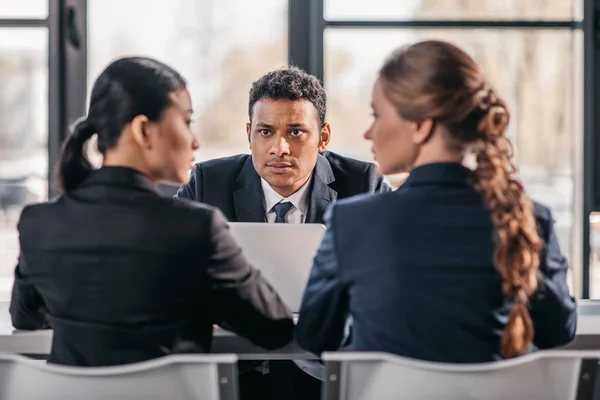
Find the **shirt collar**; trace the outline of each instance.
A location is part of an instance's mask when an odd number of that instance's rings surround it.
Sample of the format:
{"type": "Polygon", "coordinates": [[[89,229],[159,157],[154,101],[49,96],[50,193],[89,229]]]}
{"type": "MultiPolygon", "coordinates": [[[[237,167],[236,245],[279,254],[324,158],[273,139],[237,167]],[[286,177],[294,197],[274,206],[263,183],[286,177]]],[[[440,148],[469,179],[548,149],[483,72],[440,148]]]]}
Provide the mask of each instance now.
{"type": "Polygon", "coordinates": [[[308,198],[310,183],[312,179],[312,175],[301,188],[288,197],[283,197],[272,188],[268,183],[268,182],[261,178],[261,184],[264,196],[266,214],[272,211],[273,206],[281,202],[289,202],[305,216],[306,216],[308,209],[308,198]]]}

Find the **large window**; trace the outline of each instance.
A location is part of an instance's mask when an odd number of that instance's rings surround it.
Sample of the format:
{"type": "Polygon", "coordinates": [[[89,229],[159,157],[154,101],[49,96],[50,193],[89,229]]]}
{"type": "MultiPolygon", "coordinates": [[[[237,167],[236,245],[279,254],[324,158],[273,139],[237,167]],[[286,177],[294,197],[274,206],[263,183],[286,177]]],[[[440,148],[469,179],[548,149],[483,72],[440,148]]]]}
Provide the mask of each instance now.
{"type": "Polygon", "coordinates": [[[103,0],[88,2],[88,79],[89,85],[110,61],[120,56],[141,55],[154,57],[173,66],[187,79],[195,112],[195,129],[202,143],[197,159],[211,158],[249,151],[244,125],[248,120],[247,110],[249,88],[252,82],[268,71],[287,65],[287,0],[259,0],[255,1],[239,0],[103,0]]]}
{"type": "MultiPolygon", "coordinates": [[[[0,301],[8,299],[12,285],[14,268],[18,257],[18,237],[16,226],[21,211],[26,203],[47,199],[48,147],[48,100],[48,31],[46,27],[4,27],[0,25],[0,301]]],[[[3,2],[0,6],[0,18],[19,17],[39,17],[44,18],[47,13],[47,4],[37,1],[30,4],[28,8],[21,7],[19,2],[3,2]]]]}
{"type": "Polygon", "coordinates": [[[405,0],[401,1],[387,0],[324,0],[324,18],[330,21],[335,20],[496,20],[540,20],[544,21],[580,19],[582,15],[582,2],[578,0],[420,0],[405,0]]]}
{"type": "Polygon", "coordinates": [[[83,96],[102,69],[114,59],[122,56],[139,55],[154,57],[175,67],[187,79],[195,110],[195,129],[201,139],[202,146],[197,158],[204,159],[248,151],[245,129],[248,95],[251,83],[267,71],[287,65],[287,0],[263,0],[252,2],[241,0],[115,0],[87,1],[87,33],[83,30],[83,38],[87,37],[87,87],[78,84],[80,76],[86,76],[76,58],[86,48],[75,44],[71,35],[73,27],[59,32],[58,26],[69,22],[69,7],[75,6],[80,10],[85,1],[70,0],[64,4],[50,0],[29,0],[25,2],[1,2],[0,7],[0,302],[9,298],[19,250],[16,226],[21,210],[26,203],[48,199],[48,166],[56,163],[57,150],[69,124],[80,115],[73,115],[71,108],[81,109],[78,98],[83,96]],[[49,69],[48,53],[53,61],[49,69]],[[48,126],[53,127],[49,138],[48,126]],[[49,95],[56,101],[48,102],[49,95]]]}
{"type": "Polygon", "coordinates": [[[371,122],[369,106],[372,86],[379,68],[388,54],[396,47],[423,39],[441,39],[453,42],[470,52],[486,72],[487,76],[507,102],[512,114],[509,134],[516,146],[516,161],[527,189],[533,198],[553,207],[562,248],[568,253],[570,248],[570,230],[572,223],[573,189],[573,145],[582,135],[574,129],[582,116],[573,110],[574,96],[581,96],[581,88],[575,85],[575,57],[581,59],[582,54],[574,54],[574,49],[579,47],[580,35],[573,31],[525,30],[416,30],[328,29],[325,33],[325,80],[329,101],[329,118],[335,133],[332,140],[332,148],[359,158],[371,160],[371,154],[362,134],[371,122]]]}
{"type": "Polygon", "coordinates": [[[333,128],[332,150],[370,161],[369,145],[361,138],[370,121],[369,106],[371,88],[384,57],[397,46],[435,37],[457,43],[475,57],[509,105],[513,116],[509,133],[516,144],[521,177],[532,196],[552,207],[562,249],[570,256],[576,279],[575,292],[600,298],[600,215],[588,216],[597,204],[591,193],[599,192],[592,166],[600,147],[597,129],[600,119],[592,116],[591,105],[597,104],[600,91],[592,71],[600,59],[600,52],[593,40],[599,34],[592,15],[600,5],[600,0],[278,0],[87,0],[87,24],[78,18],[85,44],[79,47],[71,35],[67,7],[83,10],[86,0],[31,0],[0,2],[0,302],[8,297],[18,250],[16,222],[24,203],[48,198],[48,166],[54,165],[67,125],[82,113],[83,97],[102,69],[117,57],[132,55],[152,56],[175,67],[187,79],[195,110],[195,127],[202,146],[197,155],[199,160],[249,151],[245,131],[248,95],[251,83],[265,73],[288,64],[288,60],[323,79],[329,97],[328,116],[333,128]],[[582,73],[589,74],[584,87],[582,73]],[[588,267],[588,248],[593,253],[588,267]],[[82,84],[87,72],[87,85],[82,84]]]}
{"type": "Polygon", "coordinates": [[[580,263],[571,257],[574,213],[574,183],[583,177],[575,174],[575,147],[582,139],[581,85],[582,65],[582,33],[568,24],[581,15],[581,1],[551,0],[540,1],[430,0],[395,2],[380,0],[369,1],[324,0],[325,27],[324,32],[323,76],[329,100],[329,118],[333,130],[332,149],[363,159],[371,160],[369,148],[361,136],[371,121],[369,106],[372,87],[378,71],[386,56],[397,47],[426,39],[439,39],[453,42],[470,53],[483,68],[488,78],[508,104],[512,117],[508,133],[516,147],[516,162],[527,191],[533,198],[550,206],[554,214],[559,241],[563,252],[572,259],[571,264],[580,269],[580,263]],[[458,18],[467,28],[458,28],[455,23],[458,18]],[[410,23],[415,21],[423,22],[417,29],[410,23]]]}
{"type": "Polygon", "coordinates": [[[49,0],[29,0],[25,1],[6,1],[0,2],[0,19],[45,19],[48,15],[48,10],[49,0]]]}

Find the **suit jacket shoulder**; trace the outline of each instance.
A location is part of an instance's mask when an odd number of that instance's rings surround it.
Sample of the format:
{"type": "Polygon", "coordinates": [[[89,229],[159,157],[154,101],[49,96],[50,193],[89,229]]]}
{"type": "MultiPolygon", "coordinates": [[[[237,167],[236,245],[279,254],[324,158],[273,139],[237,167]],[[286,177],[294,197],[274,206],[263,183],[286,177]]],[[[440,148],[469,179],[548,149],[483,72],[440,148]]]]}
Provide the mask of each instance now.
{"type": "Polygon", "coordinates": [[[205,197],[210,195],[209,191],[217,187],[222,187],[221,192],[226,188],[227,193],[234,190],[236,180],[246,162],[250,156],[249,154],[242,154],[232,156],[204,161],[195,165],[194,176],[197,185],[201,184],[201,189],[202,198],[196,198],[197,201],[204,201],[205,197]]]}
{"type": "Polygon", "coordinates": [[[352,158],[343,156],[333,152],[327,151],[321,154],[328,160],[337,179],[339,174],[341,178],[343,175],[364,174],[371,169],[377,169],[376,165],[373,163],[362,161],[352,158]]]}
{"type": "Polygon", "coordinates": [[[207,174],[211,174],[215,173],[228,175],[233,174],[237,175],[250,156],[249,154],[239,154],[236,155],[208,160],[195,164],[196,170],[200,169],[207,174]]]}
{"type": "Polygon", "coordinates": [[[373,215],[379,214],[379,210],[389,207],[391,201],[397,206],[399,197],[401,198],[397,192],[386,192],[384,193],[365,193],[337,201],[334,206],[337,219],[344,224],[345,229],[349,223],[353,228],[363,226],[372,222],[373,215]]]}
{"type": "Polygon", "coordinates": [[[196,163],[192,172],[189,183],[182,185],[177,192],[176,197],[182,199],[188,199],[211,204],[216,204],[207,200],[215,193],[215,188],[220,188],[219,193],[225,193],[233,191],[236,184],[236,179],[246,162],[250,156],[249,154],[240,154],[232,156],[214,159],[196,163]]]}
{"type": "Polygon", "coordinates": [[[383,182],[383,177],[378,174],[377,167],[374,163],[362,161],[348,157],[342,156],[333,152],[328,151],[321,154],[328,160],[335,178],[335,181],[331,183],[331,187],[338,192],[338,198],[343,198],[365,193],[386,192],[391,189],[383,182]]]}
{"type": "Polygon", "coordinates": [[[209,160],[202,162],[196,164],[189,183],[182,186],[178,191],[176,197],[180,199],[186,199],[193,200],[207,204],[218,208],[230,221],[237,221],[234,199],[234,192],[242,186],[238,179],[248,162],[251,162],[249,153],[237,155],[209,160]]]}
{"type": "Polygon", "coordinates": [[[545,224],[552,223],[554,222],[552,213],[549,207],[546,206],[538,202],[533,201],[533,208],[534,214],[536,218],[539,222],[544,222],[545,224]]]}
{"type": "MultiPolygon", "coordinates": [[[[108,223],[114,215],[112,210],[131,210],[122,220],[123,224],[129,218],[134,221],[143,221],[148,225],[156,224],[157,230],[168,232],[172,224],[179,228],[175,229],[182,235],[188,235],[192,237],[204,237],[206,230],[219,211],[216,207],[186,199],[176,199],[163,197],[156,195],[144,195],[144,202],[135,208],[127,199],[115,206],[108,203],[95,207],[97,211],[111,214],[101,222],[108,223]],[[193,224],[185,223],[194,220],[193,224]]],[[[27,205],[23,210],[16,228],[21,235],[21,246],[40,248],[51,248],[57,243],[47,241],[48,237],[61,238],[71,230],[76,228],[69,228],[69,222],[76,220],[85,227],[92,218],[89,214],[87,205],[78,198],[68,195],[59,197],[51,202],[27,205]]],[[[91,235],[92,230],[88,229],[86,235],[91,235]]]]}

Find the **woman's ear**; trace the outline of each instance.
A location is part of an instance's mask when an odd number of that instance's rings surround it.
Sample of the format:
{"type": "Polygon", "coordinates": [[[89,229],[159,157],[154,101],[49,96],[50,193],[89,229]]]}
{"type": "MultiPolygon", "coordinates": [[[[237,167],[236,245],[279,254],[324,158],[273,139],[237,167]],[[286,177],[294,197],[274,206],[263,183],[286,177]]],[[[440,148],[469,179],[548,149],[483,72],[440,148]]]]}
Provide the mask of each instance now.
{"type": "Polygon", "coordinates": [[[134,117],[130,124],[133,139],[140,147],[148,149],[152,148],[150,121],[148,119],[145,115],[139,115],[134,117]]]}
{"type": "Polygon", "coordinates": [[[418,145],[424,144],[429,140],[432,135],[435,128],[435,125],[432,119],[426,119],[420,122],[415,122],[414,125],[413,142],[418,145]]]}

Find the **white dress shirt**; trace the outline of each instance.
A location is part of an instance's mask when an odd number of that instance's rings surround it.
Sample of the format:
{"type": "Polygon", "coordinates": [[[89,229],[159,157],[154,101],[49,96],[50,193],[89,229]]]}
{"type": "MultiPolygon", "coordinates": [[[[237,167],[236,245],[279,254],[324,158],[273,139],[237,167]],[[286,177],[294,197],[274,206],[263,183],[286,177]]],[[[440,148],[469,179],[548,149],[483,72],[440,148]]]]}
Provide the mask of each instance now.
{"type": "Polygon", "coordinates": [[[261,178],[261,184],[263,192],[265,215],[267,222],[274,223],[276,216],[275,210],[272,208],[277,204],[283,202],[290,202],[293,206],[287,213],[285,216],[285,223],[304,223],[305,221],[308,209],[308,199],[310,183],[312,179],[312,175],[303,186],[293,194],[288,197],[283,197],[272,188],[268,183],[268,182],[261,178]]]}
{"type": "MultiPolygon", "coordinates": [[[[301,188],[293,194],[288,197],[283,197],[272,188],[265,180],[261,178],[261,184],[263,192],[265,210],[267,222],[274,223],[276,216],[275,210],[272,208],[277,204],[283,202],[290,202],[294,206],[285,214],[285,223],[304,223],[306,219],[309,203],[308,197],[310,184],[312,180],[312,175],[301,188]]],[[[321,363],[307,360],[293,360],[296,365],[308,374],[322,381],[324,380],[324,367],[321,363]]],[[[257,369],[265,374],[269,372],[268,363],[264,363],[257,369]]]]}

